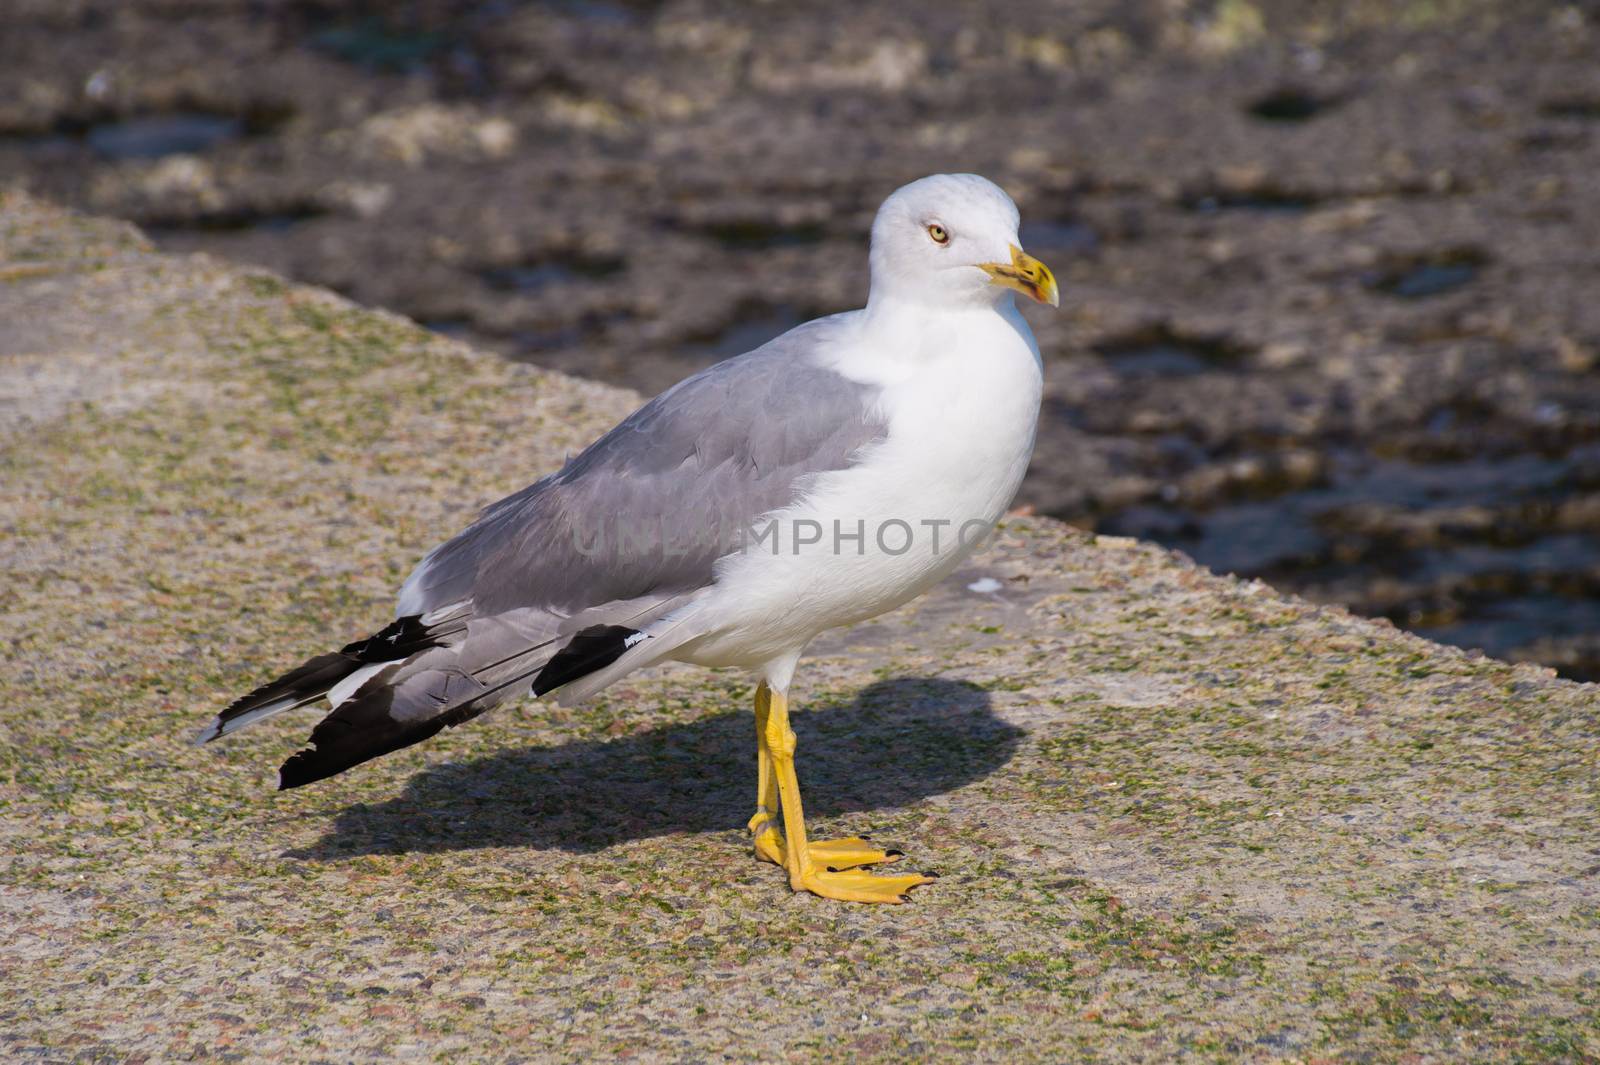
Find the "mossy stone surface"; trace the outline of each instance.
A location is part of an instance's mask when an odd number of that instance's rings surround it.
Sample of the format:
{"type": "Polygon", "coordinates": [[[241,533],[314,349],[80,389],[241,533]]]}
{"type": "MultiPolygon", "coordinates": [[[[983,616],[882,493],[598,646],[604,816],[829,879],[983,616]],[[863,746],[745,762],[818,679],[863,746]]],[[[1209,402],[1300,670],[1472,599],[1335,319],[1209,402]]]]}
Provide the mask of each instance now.
{"type": "Polygon", "coordinates": [[[628,679],[585,707],[522,703],[313,788],[274,793],[274,767],[304,740],[314,715],[291,714],[201,750],[188,739],[227,699],[309,654],[375,629],[414,559],[483,504],[549,470],[632,407],[637,396],[480,356],[400,319],[233,266],[154,254],[135,232],[12,195],[0,200],[0,605],[6,640],[0,707],[0,1032],[6,1056],[61,1060],[955,1060],[1594,1060],[1600,1053],[1600,691],[1467,654],[1204,571],[1163,550],[1019,518],[945,587],[904,610],[825,638],[801,669],[795,719],[809,813],[819,836],[868,831],[943,876],[906,907],[866,908],[792,895],[778,870],[754,861],[742,830],[754,793],[754,738],[744,677],[677,667],[628,679]]]}

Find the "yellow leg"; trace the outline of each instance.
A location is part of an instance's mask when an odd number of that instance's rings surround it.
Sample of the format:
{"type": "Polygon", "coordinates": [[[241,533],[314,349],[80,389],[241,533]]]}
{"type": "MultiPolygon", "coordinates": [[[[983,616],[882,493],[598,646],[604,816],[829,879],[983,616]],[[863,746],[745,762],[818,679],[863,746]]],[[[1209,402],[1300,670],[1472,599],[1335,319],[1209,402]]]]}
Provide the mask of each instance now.
{"type": "MultiPolygon", "coordinates": [[[[758,787],[756,811],[748,823],[757,857],[787,869],[785,841],[778,827],[779,792],[767,739],[767,732],[773,695],[764,681],[756,688],[755,711],[757,729],[758,787]]],[[[867,865],[893,862],[902,856],[902,851],[876,849],[863,837],[851,837],[843,839],[810,842],[809,850],[814,861],[830,871],[867,865]]]]}
{"type": "MultiPolygon", "coordinates": [[[[908,901],[907,891],[932,880],[924,875],[880,876],[851,866],[891,860],[899,855],[869,849],[864,840],[854,839],[808,845],[804,823],[802,802],[793,760],[797,739],[789,726],[786,697],[762,686],[767,696],[763,736],[778,789],[787,841],[782,852],[794,891],[809,891],[823,897],[846,901],[897,903],[908,901]],[[843,864],[833,851],[844,851],[848,864],[843,864]],[[856,853],[866,855],[865,860],[847,860],[856,853]]],[[[758,720],[761,713],[758,689],[758,720]]]]}
{"type": "Polygon", "coordinates": [[[759,858],[781,866],[785,864],[784,841],[775,824],[778,807],[778,789],[766,740],[766,730],[770,714],[771,692],[764,680],[756,689],[755,698],[758,755],[758,790],[756,811],[747,826],[753,835],[755,852],[759,858]]]}

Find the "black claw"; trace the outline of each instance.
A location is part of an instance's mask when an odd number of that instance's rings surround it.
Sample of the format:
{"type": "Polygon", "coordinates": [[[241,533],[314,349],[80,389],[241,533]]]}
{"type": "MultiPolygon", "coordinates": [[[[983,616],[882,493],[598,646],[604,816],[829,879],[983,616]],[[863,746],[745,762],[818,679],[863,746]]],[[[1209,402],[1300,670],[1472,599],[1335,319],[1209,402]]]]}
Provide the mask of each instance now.
{"type": "Polygon", "coordinates": [[[841,871],[839,868],[830,866],[825,868],[827,872],[833,873],[837,873],[841,871]]]}
{"type": "Polygon", "coordinates": [[[869,840],[873,837],[866,833],[858,833],[858,838],[865,840],[869,840]]]}
{"type": "Polygon", "coordinates": [[[904,856],[904,852],[897,849],[891,849],[884,852],[887,857],[900,857],[904,856]]]}
{"type": "Polygon", "coordinates": [[[930,870],[919,871],[918,875],[932,879],[937,879],[941,876],[938,872],[930,870]]]}

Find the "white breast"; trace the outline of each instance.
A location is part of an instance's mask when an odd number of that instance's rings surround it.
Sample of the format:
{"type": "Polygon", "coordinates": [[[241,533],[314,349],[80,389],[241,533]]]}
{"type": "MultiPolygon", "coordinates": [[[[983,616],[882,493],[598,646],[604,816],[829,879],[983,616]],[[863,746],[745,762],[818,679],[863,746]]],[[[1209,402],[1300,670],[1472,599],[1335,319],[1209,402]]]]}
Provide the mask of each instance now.
{"type": "Polygon", "coordinates": [[[755,666],[799,649],[818,632],[879,614],[907,602],[953,570],[1008,508],[1026,470],[1035,434],[1042,383],[1037,345],[1021,316],[1008,305],[1003,309],[950,313],[915,330],[916,346],[884,343],[884,335],[904,336],[906,331],[863,328],[860,341],[838,352],[836,369],[882,387],[880,405],[889,422],[888,435],[849,469],[823,475],[800,504],[773,515],[777,543],[752,543],[719,563],[713,610],[721,629],[685,649],[681,657],[705,665],[755,666]],[[800,543],[821,531],[817,543],[800,543]]]}

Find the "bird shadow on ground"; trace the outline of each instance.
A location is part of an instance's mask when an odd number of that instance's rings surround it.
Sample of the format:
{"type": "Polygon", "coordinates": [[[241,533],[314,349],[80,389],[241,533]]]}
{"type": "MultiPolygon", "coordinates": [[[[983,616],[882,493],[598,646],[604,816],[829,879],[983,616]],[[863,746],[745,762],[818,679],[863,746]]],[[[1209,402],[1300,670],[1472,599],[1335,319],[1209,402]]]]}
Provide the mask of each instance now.
{"type": "MultiPolygon", "coordinates": [[[[318,842],[285,856],[307,860],[336,860],[357,855],[452,851],[516,845],[589,853],[625,841],[671,834],[741,829],[754,806],[755,764],[754,715],[746,709],[654,728],[623,738],[515,750],[426,769],[410,779],[402,796],[377,805],[355,804],[339,812],[332,828],[318,842]]],[[[902,678],[873,684],[847,704],[808,711],[795,707],[790,718],[799,742],[797,761],[808,818],[903,806],[991,775],[1012,757],[1024,733],[993,715],[989,693],[970,683],[934,678],[902,678]]]]}

